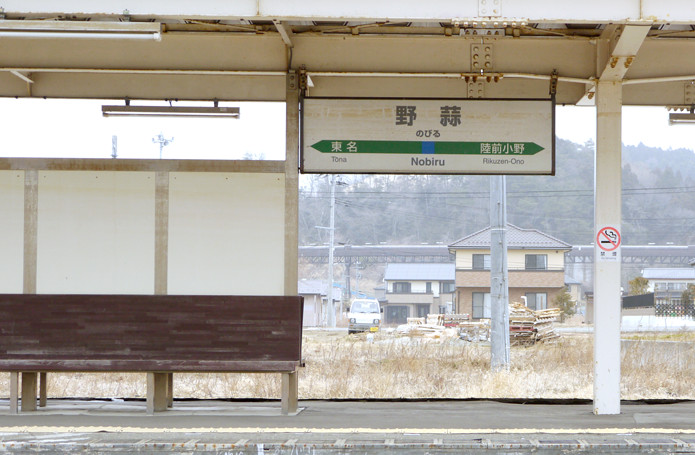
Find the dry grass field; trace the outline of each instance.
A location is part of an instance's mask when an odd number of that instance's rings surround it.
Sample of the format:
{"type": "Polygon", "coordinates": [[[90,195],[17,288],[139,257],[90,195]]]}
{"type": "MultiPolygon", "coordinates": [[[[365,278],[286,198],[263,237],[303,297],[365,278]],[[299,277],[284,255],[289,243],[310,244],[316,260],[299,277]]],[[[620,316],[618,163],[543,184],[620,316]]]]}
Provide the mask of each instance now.
{"type": "MultiPolygon", "coordinates": [[[[299,373],[300,398],[501,398],[592,398],[592,338],[589,334],[563,336],[556,343],[526,347],[513,347],[511,354],[512,365],[509,372],[492,373],[489,369],[489,346],[455,339],[432,340],[406,337],[385,333],[376,334],[370,342],[364,334],[349,336],[341,332],[308,331],[304,338],[304,356],[307,366],[299,373]]],[[[624,347],[622,367],[622,398],[627,399],[695,398],[695,346],[686,335],[672,337],[678,340],[688,340],[674,345],[652,342],[659,337],[646,335],[624,347]]],[[[175,396],[197,398],[277,398],[280,394],[280,374],[177,374],[175,378],[175,396]]],[[[145,374],[49,374],[48,397],[145,397],[145,374]]],[[[0,396],[9,396],[9,374],[0,374],[0,396]]]]}

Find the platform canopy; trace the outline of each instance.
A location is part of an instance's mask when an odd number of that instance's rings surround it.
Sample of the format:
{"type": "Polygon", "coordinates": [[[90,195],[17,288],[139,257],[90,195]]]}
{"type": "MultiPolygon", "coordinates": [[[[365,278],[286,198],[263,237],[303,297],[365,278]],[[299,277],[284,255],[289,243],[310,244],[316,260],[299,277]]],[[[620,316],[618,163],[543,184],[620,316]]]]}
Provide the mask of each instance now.
{"type": "Polygon", "coordinates": [[[61,2],[41,0],[5,0],[0,12],[0,96],[137,99],[212,100],[285,100],[285,75],[288,69],[306,70],[300,81],[312,96],[504,98],[543,98],[556,88],[558,104],[593,104],[596,80],[623,80],[623,105],[691,106],[695,100],[695,4],[680,0],[596,0],[553,2],[545,0],[397,0],[362,1],[199,0],[195,2],[148,0],[134,2],[70,0],[61,2]]]}

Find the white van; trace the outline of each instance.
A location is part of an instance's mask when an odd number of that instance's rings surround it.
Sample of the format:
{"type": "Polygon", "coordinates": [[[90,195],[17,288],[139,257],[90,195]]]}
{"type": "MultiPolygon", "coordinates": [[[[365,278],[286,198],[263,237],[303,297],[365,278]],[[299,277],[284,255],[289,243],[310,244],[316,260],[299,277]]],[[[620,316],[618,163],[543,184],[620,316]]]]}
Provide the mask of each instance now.
{"type": "Polygon", "coordinates": [[[378,331],[381,324],[381,309],[378,301],[373,299],[355,299],[350,306],[348,314],[349,321],[348,328],[348,334],[359,332],[366,331],[374,332],[378,331]]]}

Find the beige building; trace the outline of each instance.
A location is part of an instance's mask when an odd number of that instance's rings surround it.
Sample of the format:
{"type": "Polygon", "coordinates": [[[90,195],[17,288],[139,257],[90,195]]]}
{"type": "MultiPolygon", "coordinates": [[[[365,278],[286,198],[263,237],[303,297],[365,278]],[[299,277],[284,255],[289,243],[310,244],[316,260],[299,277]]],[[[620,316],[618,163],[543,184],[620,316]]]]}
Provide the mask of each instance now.
{"type": "MultiPolygon", "coordinates": [[[[510,302],[526,303],[530,309],[544,309],[550,307],[556,295],[562,292],[565,285],[565,271],[564,256],[566,252],[571,250],[571,245],[535,229],[523,229],[508,223],[507,230],[509,285],[509,296],[510,302]]],[[[470,314],[473,319],[490,318],[490,227],[458,240],[449,246],[451,252],[455,254],[456,280],[456,312],[470,314]]]]}

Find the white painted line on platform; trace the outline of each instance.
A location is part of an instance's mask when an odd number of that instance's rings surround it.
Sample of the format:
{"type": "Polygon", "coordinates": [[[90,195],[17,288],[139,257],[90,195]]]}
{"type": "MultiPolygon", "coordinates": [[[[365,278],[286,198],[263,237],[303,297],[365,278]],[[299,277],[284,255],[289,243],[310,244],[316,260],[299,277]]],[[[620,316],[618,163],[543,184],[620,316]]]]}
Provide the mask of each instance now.
{"type": "Polygon", "coordinates": [[[465,435],[472,434],[617,434],[695,434],[695,429],[691,428],[526,428],[422,428],[415,429],[411,428],[316,428],[294,427],[271,428],[245,427],[208,427],[162,428],[105,426],[74,427],[66,426],[17,426],[15,427],[0,427],[0,433],[14,434],[19,433],[95,433],[100,432],[123,433],[134,433],[138,434],[149,433],[263,433],[303,433],[326,434],[404,434],[408,433],[465,435]]]}

